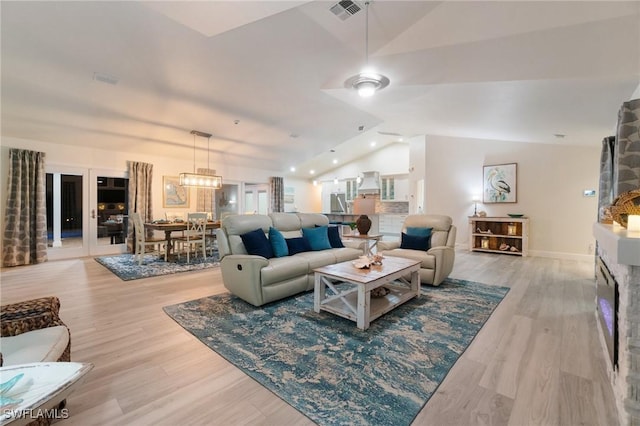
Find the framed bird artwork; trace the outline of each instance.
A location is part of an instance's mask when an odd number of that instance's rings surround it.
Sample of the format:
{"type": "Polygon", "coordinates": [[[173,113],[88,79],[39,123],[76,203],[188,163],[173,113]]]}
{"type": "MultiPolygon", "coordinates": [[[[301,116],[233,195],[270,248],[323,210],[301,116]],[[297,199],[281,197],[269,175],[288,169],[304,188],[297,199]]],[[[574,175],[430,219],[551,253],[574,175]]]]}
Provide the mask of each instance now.
{"type": "Polygon", "coordinates": [[[487,165],[483,167],[483,203],[513,203],[517,202],[517,163],[509,163],[511,164],[487,165]]]}

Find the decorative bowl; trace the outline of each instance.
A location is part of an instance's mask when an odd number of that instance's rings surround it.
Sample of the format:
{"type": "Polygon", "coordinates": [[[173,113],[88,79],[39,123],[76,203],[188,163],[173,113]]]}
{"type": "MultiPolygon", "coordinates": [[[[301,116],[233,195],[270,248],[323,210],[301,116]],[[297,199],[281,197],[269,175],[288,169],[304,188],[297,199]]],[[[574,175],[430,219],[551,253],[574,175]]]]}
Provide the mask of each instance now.
{"type": "Polygon", "coordinates": [[[520,218],[524,216],[524,214],[517,214],[509,213],[508,216],[512,218],[520,218]]]}

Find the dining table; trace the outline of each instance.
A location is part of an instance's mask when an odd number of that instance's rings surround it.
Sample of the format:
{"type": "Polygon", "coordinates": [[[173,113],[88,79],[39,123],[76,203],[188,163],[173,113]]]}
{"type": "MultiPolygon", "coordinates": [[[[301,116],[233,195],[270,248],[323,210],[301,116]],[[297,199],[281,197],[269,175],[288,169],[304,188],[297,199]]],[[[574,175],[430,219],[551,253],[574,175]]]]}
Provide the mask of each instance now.
{"type": "MultiPolygon", "coordinates": [[[[145,229],[150,229],[156,231],[163,231],[165,234],[165,239],[167,240],[167,244],[165,244],[165,250],[167,258],[169,260],[173,249],[172,234],[175,232],[183,232],[187,230],[187,221],[181,221],[175,222],[167,221],[153,221],[153,222],[144,223],[145,229]]],[[[220,228],[220,220],[215,221],[208,221],[206,225],[206,229],[209,230],[220,228]]]]}

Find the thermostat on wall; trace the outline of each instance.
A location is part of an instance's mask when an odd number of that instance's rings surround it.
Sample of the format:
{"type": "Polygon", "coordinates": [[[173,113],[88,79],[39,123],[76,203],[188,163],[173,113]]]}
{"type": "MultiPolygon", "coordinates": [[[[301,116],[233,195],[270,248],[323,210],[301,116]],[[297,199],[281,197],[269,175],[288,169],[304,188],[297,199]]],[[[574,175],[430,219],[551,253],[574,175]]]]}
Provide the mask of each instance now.
{"type": "Polygon", "coordinates": [[[596,190],[592,189],[585,189],[583,192],[583,196],[586,197],[595,197],[596,193],[596,190]]]}

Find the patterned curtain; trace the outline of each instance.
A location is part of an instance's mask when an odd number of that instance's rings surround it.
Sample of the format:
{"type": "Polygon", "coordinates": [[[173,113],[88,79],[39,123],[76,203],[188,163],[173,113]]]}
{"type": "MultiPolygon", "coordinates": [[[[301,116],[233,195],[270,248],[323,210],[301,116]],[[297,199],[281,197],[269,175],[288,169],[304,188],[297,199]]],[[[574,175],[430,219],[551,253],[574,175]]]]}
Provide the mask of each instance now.
{"type": "Polygon", "coordinates": [[[272,212],[284,212],[284,188],[283,177],[270,177],[270,186],[271,204],[272,212]]]}
{"type": "Polygon", "coordinates": [[[626,192],[640,188],[640,99],[624,102],[619,112],[614,159],[613,179],[614,183],[613,192],[613,196],[616,197],[626,192]]]}
{"type": "MultiPolygon", "coordinates": [[[[208,188],[203,188],[199,187],[197,190],[197,212],[204,212],[211,213],[211,218],[215,220],[215,190],[208,188]]],[[[212,176],[216,174],[216,169],[198,168],[196,173],[212,176]]]]}
{"type": "Polygon", "coordinates": [[[3,266],[14,266],[41,263],[47,261],[46,190],[45,153],[18,149],[9,149],[9,166],[7,196],[7,202],[5,212],[5,230],[3,238],[3,266]]]}
{"type": "MultiPolygon", "coordinates": [[[[136,212],[140,214],[143,222],[149,222],[153,220],[152,207],[152,185],[153,165],[148,163],[128,161],[129,182],[128,195],[128,200],[129,212],[136,212]]],[[[129,226],[127,230],[127,245],[130,252],[134,251],[133,242],[134,244],[133,226],[129,226]]],[[[147,238],[152,236],[153,230],[148,230],[147,238]]]]}
{"type": "Polygon", "coordinates": [[[603,139],[600,163],[600,173],[598,197],[598,221],[601,222],[604,217],[604,210],[611,205],[614,199],[613,194],[613,178],[615,139],[614,135],[603,139]]]}

